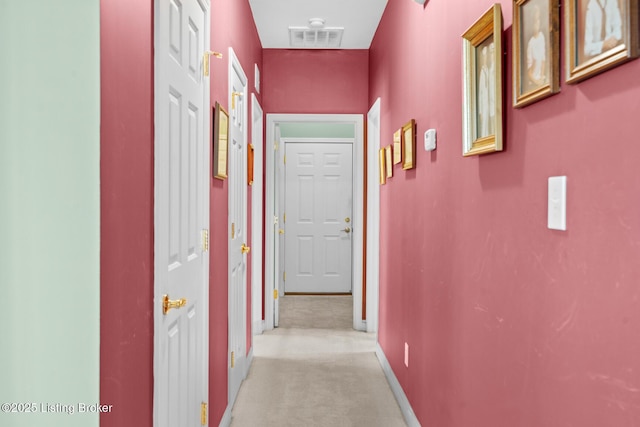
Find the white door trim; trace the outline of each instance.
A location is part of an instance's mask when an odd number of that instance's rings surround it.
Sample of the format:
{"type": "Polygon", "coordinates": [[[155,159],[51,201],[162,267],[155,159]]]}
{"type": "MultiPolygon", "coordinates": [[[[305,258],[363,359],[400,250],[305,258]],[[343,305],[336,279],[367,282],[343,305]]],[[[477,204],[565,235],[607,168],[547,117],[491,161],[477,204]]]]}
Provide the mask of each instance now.
{"type": "Polygon", "coordinates": [[[377,332],[378,328],[379,304],[379,270],[380,248],[380,200],[379,167],[380,132],[381,101],[379,97],[368,112],[367,127],[368,146],[367,161],[367,251],[366,275],[367,293],[366,298],[367,316],[367,332],[377,332]]]}
{"type": "Polygon", "coordinates": [[[353,327],[357,330],[366,330],[366,322],[362,320],[362,302],[363,298],[362,289],[363,235],[363,188],[364,152],[363,148],[364,140],[363,115],[353,114],[267,114],[267,126],[265,150],[266,160],[265,223],[265,294],[265,330],[274,329],[274,305],[273,292],[275,288],[274,278],[278,267],[274,265],[275,255],[273,249],[276,236],[274,232],[268,230],[276,230],[272,226],[277,213],[273,200],[274,191],[276,183],[274,178],[275,166],[274,144],[276,137],[276,128],[282,123],[332,123],[353,124],[355,129],[354,148],[353,159],[354,163],[353,174],[354,178],[353,193],[354,200],[353,209],[353,259],[352,280],[354,305],[353,312],[353,327]]]}
{"type": "Polygon", "coordinates": [[[263,155],[264,147],[263,140],[264,118],[263,111],[256,97],[252,92],[251,133],[251,138],[254,149],[254,181],[252,187],[252,210],[251,214],[252,228],[252,303],[252,311],[253,335],[261,334],[263,329],[262,308],[263,288],[262,265],[262,241],[263,187],[263,155]]]}

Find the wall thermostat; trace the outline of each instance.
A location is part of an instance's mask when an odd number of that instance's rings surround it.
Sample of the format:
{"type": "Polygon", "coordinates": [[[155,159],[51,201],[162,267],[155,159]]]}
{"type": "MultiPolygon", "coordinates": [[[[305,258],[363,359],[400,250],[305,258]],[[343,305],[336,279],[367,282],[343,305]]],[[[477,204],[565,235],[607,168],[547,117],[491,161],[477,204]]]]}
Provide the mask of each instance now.
{"type": "Polygon", "coordinates": [[[426,151],[432,151],[436,149],[436,130],[434,129],[430,129],[425,132],[424,137],[424,147],[426,151]]]}

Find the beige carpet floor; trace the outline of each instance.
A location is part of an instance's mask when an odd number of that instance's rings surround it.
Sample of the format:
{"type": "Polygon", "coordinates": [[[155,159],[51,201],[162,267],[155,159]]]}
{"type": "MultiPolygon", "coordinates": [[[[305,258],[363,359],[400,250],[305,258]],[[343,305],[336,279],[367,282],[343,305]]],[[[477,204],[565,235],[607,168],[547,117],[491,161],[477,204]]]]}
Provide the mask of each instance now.
{"type": "Polygon", "coordinates": [[[375,335],[352,330],[352,296],[285,296],[280,299],[280,327],[254,338],[254,359],[247,377],[241,387],[232,412],[231,427],[311,426],[394,427],[406,426],[399,407],[387,382],[382,369],[375,354],[375,335]]]}

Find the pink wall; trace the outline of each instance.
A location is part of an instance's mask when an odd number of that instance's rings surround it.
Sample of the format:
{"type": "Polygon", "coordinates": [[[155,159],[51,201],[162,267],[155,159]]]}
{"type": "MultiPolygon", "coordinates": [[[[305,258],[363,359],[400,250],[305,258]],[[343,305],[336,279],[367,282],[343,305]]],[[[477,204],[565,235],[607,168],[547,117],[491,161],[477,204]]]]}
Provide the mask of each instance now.
{"type": "Polygon", "coordinates": [[[399,169],[381,190],[380,343],[421,424],[440,427],[547,426],[631,426],[640,423],[640,306],[640,214],[637,125],[640,108],[640,61],[634,61],[574,86],[562,83],[561,93],[518,111],[511,107],[511,2],[502,2],[505,30],[506,152],[471,158],[461,157],[462,52],[461,35],[493,2],[430,1],[425,8],[408,1],[390,1],[371,48],[369,104],[382,97],[382,144],[392,143],[392,133],[410,118],[416,118],[419,138],[427,128],[437,128],[438,150],[427,154],[418,143],[417,168],[406,172],[399,169]],[[553,231],[546,228],[547,177],[568,175],[567,232],[553,231]],[[409,369],[403,363],[405,341],[410,347],[409,369]]]}
{"type": "Polygon", "coordinates": [[[265,49],[263,55],[265,88],[263,92],[265,101],[263,108],[266,113],[362,114],[368,110],[368,62],[369,54],[367,50],[299,50],[265,49]]]}
{"type": "MultiPolygon", "coordinates": [[[[228,382],[227,368],[228,364],[228,248],[228,182],[211,178],[211,212],[210,305],[210,357],[209,406],[210,425],[217,425],[221,419],[227,406],[228,382]]],[[[254,93],[254,63],[262,70],[262,50],[249,5],[248,1],[230,1],[214,0],[212,4],[211,49],[223,53],[223,59],[211,59],[211,99],[212,107],[217,101],[229,111],[228,74],[229,61],[228,48],[232,46],[248,79],[248,94],[254,93]]],[[[249,271],[247,283],[247,352],[252,342],[251,300],[250,296],[251,272],[249,271]]],[[[251,212],[250,200],[253,187],[249,187],[248,194],[249,204],[247,212],[251,212]]],[[[249,120],[251,112],[251,97],[247,101],[249,120]]],[[[251,142],[251,129],[248,130],[247,141],[251,142]]],[[[249,269],[251,264],[251,252],[247,259],[249,269]]],[[[261,95],[256,93],[258,100],[262,100],[261,95]]],[[[267,85],[262,82],[261,91],[267,85]]]]}
{"type": "Polygon", "coordinates": [[[128,0],[101,1],[101,278],[101,329],[100,401],[113,405],[114,411],[100,416],[101,427],[140,426],[151,426],[153,402],[153,139],[153,65],[152,0],[144,2],[132,2],[128,0]]]}
{"type": "MultiPolygon", "coordinates": [[[[101,416],[101,426],[152,426],[153,400],[153,76],[153,1],[137,2],[110,0],[101,2],[101,372],[101,402],[112,403],[117,410],[101,416]]],[[[210,376],[209,408],[210,426],[219,424],[227,405],[227,314],[227,182],[211,179],[210,313],[210,376]]],[[[234,47],[252,88],[255,62],[261,67],[261,48],[247,2],[214,1],[212,5],[212,25],[211,48],[224,54],[223,60],[212,59],[211,96],[212,107],[216,100],[228,108],[228,46],[234,47]]],[[[251,325],[250,296],[248,292],[247,324],[251,325]]],[[[251,329],[247,333],[248,349],[251,343],[251,329]]]]}

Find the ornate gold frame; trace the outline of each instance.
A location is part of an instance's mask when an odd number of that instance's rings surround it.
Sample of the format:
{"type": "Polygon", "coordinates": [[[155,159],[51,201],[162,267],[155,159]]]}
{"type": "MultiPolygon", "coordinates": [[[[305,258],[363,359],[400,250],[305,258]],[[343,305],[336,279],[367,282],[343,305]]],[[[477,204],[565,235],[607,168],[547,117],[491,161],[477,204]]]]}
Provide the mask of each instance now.
{"type": "Polygon", "coordinates": [[[639,53],[638,44],[638,23],[639,17],[638,0],[619,0],[623,8],[621,19],[623,24],[621,43],[590,58],[580,60],[580,50],[585,45],[579,41],[583,31],[578,24],[578,18],[579,8],[577,4],[580,0],[564,0],[565,20],[566,83],[575,83],[589,78],[606,70],[610,69],[637,57],[639,53]]]}
{"type": "Polygon", "coordinates": [[[416,127],[414,118],[409,121],[402,128],[402,169],[407,170],[415,167],[416,144],[416,140],[415,129],[416,127]]]}
{"type": "Polygon", "coordinates": [[[512,42],[513,50],[512,60],[513,80],[513,107],[520,108],[545,98],[560,91],[559,78],[559,58],[560,54],[559,27],[559,0],[514,0],[513,9],[512,42]],[[545,10],[541,10],[540,21],[544,23],[543,32],[545,43],[546,60],[544,70],[546,77],[544,82],[533,88],[529,87],[525,88],[527,80],[527,72],[525,63],[527,56],[527,44],[523,41],[529,31],[528,25],[523,29],[523,22],[531,24],[531,8],[541,4],[545,6],[545,10]]]}
{"type": "Polygon", "coordinates": [[[468,156],[502,151],[503,147],[503,93],[502,78],[503,70],[502,51],[502,40],[503,24],[500,4],[496,3],[479,18],[462,36],[463,42],[463,156],[468,156]],[[487,103],[489,107],[493,101],[493,108],[487,107],[487,111],[479,113],[478,100],[479,83],[483,70],[479,72],[477,56],[481,48],[489,60],[493,60],[493,76],[488,77],[486,93],[488,98],[487,103]],[[479,135],[479,128],[484,129],[485,122],[488,128],[492,129],[493,133],[479,135]],[[493,52],[485,50],[487,41],[493,43],[493,52]],[[478,119],[479,115],[493,117],[493,119],[478,119]]]}
{"type": "Polygon", "coordinates": [[[213,165],[212,169],[213,177],[219,179],[223,180],[227,178],[228,148],[229,120],[229,116],[226,110],[216,101],[214,109],[213,142],[213,165]]]}

